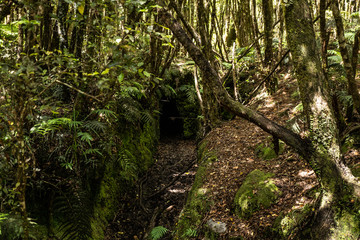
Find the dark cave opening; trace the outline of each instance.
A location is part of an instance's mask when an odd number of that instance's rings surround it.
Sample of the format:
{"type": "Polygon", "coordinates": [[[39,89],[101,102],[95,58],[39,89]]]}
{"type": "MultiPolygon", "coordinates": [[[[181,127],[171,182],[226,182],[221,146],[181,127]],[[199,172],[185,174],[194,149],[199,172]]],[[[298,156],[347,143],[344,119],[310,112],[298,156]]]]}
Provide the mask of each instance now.
{"type": "Polygon", "coordinates": [[[167,100],[161,100],[161,106],[160,127],[160,134],[161,138],[172,137],[182,137],[183,133],[183,119],[180,114],[177,107],[175,99],[169,99],[171,100],[165,99],[167,100]]]}

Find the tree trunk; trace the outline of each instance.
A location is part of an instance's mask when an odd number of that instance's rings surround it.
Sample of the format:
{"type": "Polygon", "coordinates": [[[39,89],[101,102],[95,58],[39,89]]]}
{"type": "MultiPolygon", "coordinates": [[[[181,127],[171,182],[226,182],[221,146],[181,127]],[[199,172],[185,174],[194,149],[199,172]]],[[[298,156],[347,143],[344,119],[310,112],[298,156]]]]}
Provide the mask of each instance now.
{"type": "Polygon", "coordinates": [[[319,56],[319,52],[316,45],[315,33],[313,27],[311,15],[311,11],[306,0],[299,0],[287,5],[285,18],[286,22],[287,37],[287,41],[291,50],[300,92],[310,132],[308,138],[310,139],[313,151],[308,157],[311,166],[314,170],[320,182],[322,190],[319,203],[319,207],[316,212],[314,224],[313,223],[312,239],[338,239],[347,226],[352,232],[349,231],[345,234],[351,234],[349,239],[355,239],[355,235],[359,233],[351,228],[352,224],[357,224],[354,218],[349,218],[340,225],[336,220],[344,217],[343,211],[348,211],[341,204],[345,197],[352,197],[359,196],[359,185],[358,180],[351,173],[350,169],[344,165],[340,149],[339,136],[336,121],[332,107],[328,84],[323,73],[319,56]]]}
{"type": "Polygon", "coordinates": [[[272,0],[262,0],[262,5],[264,25],[264,29],[265,39],[264,38],[265,44],[265,55],[264,62],[266,67],[269,67],[273,58],[272,42],[273,34],[273,5],[272,0]]]}
{"type": "Polygon", "coordinates": [[[345,37],[343,24],[341,14],[339,8],[338,2],[334,1],[331,5],[333,14],[336,24],[337,35],[339,43],[340,50],[344,64],[344,67],[346,72],[348,83],[348,91],[349,93],[352,97],[354,106],[357,112],[360,114],[360,96],[357,85],[355,79],[355,71],[353,68],[349,53],[348,51],[345,37]]]}

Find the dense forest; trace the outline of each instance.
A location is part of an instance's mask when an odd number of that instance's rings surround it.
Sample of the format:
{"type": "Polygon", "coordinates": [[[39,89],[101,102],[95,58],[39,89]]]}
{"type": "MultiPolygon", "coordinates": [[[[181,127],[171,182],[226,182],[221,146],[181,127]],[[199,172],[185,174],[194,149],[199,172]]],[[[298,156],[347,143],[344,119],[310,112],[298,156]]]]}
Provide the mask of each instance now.
{"type": "MultiPolygon", "coordinates": [[[[360,187],[358,162],[345,161],[350,151],[355,152],[360,145],[360,107],[359,80],[360,0],[178,0],[0,0],[0,239],[247,239],[251,237],[220,229],[224,225],[208,220],[205,209],[212,209],[203,195],[194,192],[201,179],[210,176],[200,163],[216,159],[216,153],[204,150],[211,136],[227,122],[234,124],[240,119],[252,124],[239,132],[259,127],[267,137],[269,144],[258,145],[256,151],[266,154],[271,151],[277,156],[291,150],[314,174],[317,184],[308,191],[314,192],[313,201],[299,210],[301,216],[293,221],[293,226],[280,233],[275,228],[275,223],[252,239],[360,239],[360,187]],[[167,206],[156,198],[179,179],[182,174],[186,175],[200,164],[194,184],[186,180],[194,188],[178,203],[167,206]],[[273,97],[276,101],[284,84],[292,90],[292,96],[296,101],[296,116],[290,116],[290,109],[271,111],[275,118],[261,112],[254,102],[273,97]],[[161,175],[157,167],[162,164],[167,168],[187,162],[187,166],[175,173],[180,176],[168,182],[158,182],[149,175],[161,175]],[[129,224],[135,232],[130,234],[121,228],[121,216],[136,215],[130,208],[135,203],[147,220],[138,219],[141,232],[134,221],[129,224]],[[171,154],[178,151],[182,158],[164,163],[157,163],[161,151],[171,154]],[[164,212],[170,212],[174,205],[179,209],[166,224],[159,221],[164,212]],[[198,150],[197,162],[180,146],[198,150]],[[173,142],[172,150],[162,150],[159,142],[173,142]],[[197,214],[182,217],[193,205],[197,214]],[[145,186],[155,188],[155,192],[146,194],[145,186]],[[214,224],[216,232],[208,233],[214,224]],[[285,117],[278,122],[277,116],[285,117]]],[[[234,218],[248,219],[240,187],[233,206],[227,207],[234,218]]],[[[271,192],[278,188],[262,176],[256,176],[262,184],[273,186],[271,192]]],[[[227,143],[216,139],[217,148],[226,148],[227,143]]],[[[239,170],[238,175],[255,176],[259,170],[246,174],[239,170]]],[[[260,210],[270,206],[259,202],[260,210]]],[[[261,190],[252,190],[252,196],[261,190]]]]}

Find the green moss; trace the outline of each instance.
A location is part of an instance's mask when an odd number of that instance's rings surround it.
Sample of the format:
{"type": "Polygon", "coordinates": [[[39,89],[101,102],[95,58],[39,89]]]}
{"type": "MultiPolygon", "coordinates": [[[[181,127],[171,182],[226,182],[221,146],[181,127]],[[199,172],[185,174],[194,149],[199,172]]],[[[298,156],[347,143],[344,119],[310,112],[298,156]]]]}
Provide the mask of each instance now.
{"type": "Polygon", "coordinates": [[[284,239],[288,239],[288,238],[298,226],[302,224],[308,215],[311,214],[312,210],[312,206],[306,205],[301,209],[297,209],[292,211],[287,214],[281,213],[276,219],[274,223],[272,228],[273,232],[279,236],[279,238],[284,239]]]}
{"type": "Polygon", "coordinates": [[[204,217],[209,210],[211,203],[207,197],[208,189],[201,187],[203,186],[203,182],[206,176],[208,166],[217,159],[215,154],[206,150],[206,142],[202,142],[199,146],[198,154],[200,163],[196,176],[195,181],[190,192],[188,196],[187,202],[181,214],[175,230],[175,235],[174,239],[191,239],[194,235],[199,233],[200,227],[204,217]]]}
{"type": "Polygon", "coordinates": [[[136,179],[138,175],[147,170],[153,162],[153,154],[155,150],[158,139],[158,135],[154,124],[148,123],[139,128],[131,127],[122,130],[119,134],[122,141],[121,150],[118,154],[119,156],[117,160],[105,162],[104,172],[96,193],[94,197],[94,202],[93,216],[91,224],[93,239],[96,240],[104,239],[104,231],[109,222],[113,219],[114,215],[118,210],[119,204],[119,196],[130,190],[133,186],[132,182],[136,179]]]}
{"type": "Polygon", "coordinates": [[[259,170],[254,170],[247,176],[244,182],[236,194],[234,203],[235,205],[235,211],[237,215],[241,218],[247,218],[251,216],[254,212],[261,208],[267,208],[271,206],[277,199],[281,193],[273,182],[271,178],[274,175],[271,173],[266,173],[259,170]]]}
{"type": "MultiPolygon", "coordinates": [[[[275,151],[274,148],[274,144],[268,139],[266,143],[265,144],[263,143],[258,144],[255,149],[255,154],[259,157],[265,160],[270,160],[275,158],[278,156],[275,151]]],[[[285,148],[285,144],[283,141],[279,141],[279,154],[281,154],[283,153],[285,148]]]]}
{"type": "Polygon", "coordinates": [[[360,231],[359,228],[360,224],[359,220],[355,214],[354,213],[343,210],[340,214],[340,215],[336,220],[337,227],[334,230],[332,235],[333,239],[342,240],[355,240],[359,239],[360,235],[360,231]]]}

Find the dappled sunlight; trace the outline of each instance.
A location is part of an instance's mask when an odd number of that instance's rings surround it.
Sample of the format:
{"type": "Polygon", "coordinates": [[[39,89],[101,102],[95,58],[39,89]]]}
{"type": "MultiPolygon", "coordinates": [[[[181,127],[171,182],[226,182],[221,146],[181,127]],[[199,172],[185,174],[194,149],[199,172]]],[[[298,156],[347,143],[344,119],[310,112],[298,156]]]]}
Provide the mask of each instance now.
{"type": "Polygon", "coordinates": [[[303,177],[314,177],[314,173],[315,174],[313,170],[306,169],[304,170],[300,170],[298,174],[298,176],[303,177]]]}
{"type": "Polygon", "coordinates": [[[301,56],[303,59],[302,60],[307,58],[308,54],[308,50],[306,46],[304,44],[300,46],[301,56]]]}
{"type": "Polygon", "coordinates": [[[307,63],[307,67],[308,71],[314,74],[316,74],[316,73],[318,70],[315,62],[310,61],[307,63]]]}
{"type": "Polygon", "coordinates": [[[329,110],[328,104],[327,102],[322,95],[319,89],[318,92],[314,95],[313,100],[314,104],[312,104],[312,111],[314,114],[318,114],[324,110],[328,112],[329,110]]]}

